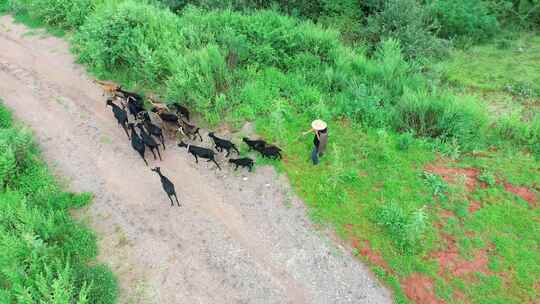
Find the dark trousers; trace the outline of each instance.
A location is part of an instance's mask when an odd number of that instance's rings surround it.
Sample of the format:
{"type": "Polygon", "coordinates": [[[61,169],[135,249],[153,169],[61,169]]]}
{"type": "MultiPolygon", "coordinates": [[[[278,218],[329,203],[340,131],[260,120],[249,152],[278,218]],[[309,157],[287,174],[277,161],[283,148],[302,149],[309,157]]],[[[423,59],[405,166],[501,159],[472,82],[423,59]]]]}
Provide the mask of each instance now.
{"type": "Polygon", "coordinates": [[[319,157],[318,148],[316,147],[314,147],[311,153],[311,158],[314,165],[318,165],[319,163],[319,157]]]}

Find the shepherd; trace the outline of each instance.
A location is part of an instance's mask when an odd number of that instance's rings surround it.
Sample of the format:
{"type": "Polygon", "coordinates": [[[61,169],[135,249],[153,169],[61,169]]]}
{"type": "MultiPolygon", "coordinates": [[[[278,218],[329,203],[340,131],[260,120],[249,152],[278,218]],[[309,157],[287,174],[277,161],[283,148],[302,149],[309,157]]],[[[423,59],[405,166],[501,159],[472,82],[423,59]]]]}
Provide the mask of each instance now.
{"type": "Polygon", "coordinates": [[[328,141],[328,132],[327,123],[319,119],[313,121],[311,125],[311,129],[303,133],[304,136],[312,132],[316,133],[315,134],[313,142],[314,143],[314,147],[311,153],[311,159],[314,165],[319,165],[319,157],[322,157],[326,149],[328,141]]]}

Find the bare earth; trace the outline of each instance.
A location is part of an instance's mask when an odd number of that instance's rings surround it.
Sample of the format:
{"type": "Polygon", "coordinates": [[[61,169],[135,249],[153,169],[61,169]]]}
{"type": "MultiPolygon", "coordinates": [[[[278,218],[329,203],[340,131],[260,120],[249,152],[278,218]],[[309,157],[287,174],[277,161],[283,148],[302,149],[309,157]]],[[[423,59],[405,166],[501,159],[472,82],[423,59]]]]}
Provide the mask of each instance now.
{"type": "Polygon", "coordinates": [[[34,131],[47,161],[57,174],[65,177],[67,186],[74,191],[88,191],[95,194],[95,199],[87,209],[76,213],[98,233],[100,251],[99,260],[109,265],[118,276],[121,289],[120,303],[376,303],[392,303],[391,294],[377,282],[364,266],[350,255],[350,250],[335,242],[325,233],[315,229],[307,218],[304,206],[292,193],[284,177],[278,176],[271,167],[258,167],[253,175],[241,170],[236,173],[220,158],[224,171],[217,171],[214,164],[203,162],[196,166],[193,158],[170,141],[162,162],[153,161],[151,155],[147,155],[151,166],[159,165],[164,173],[175,183],[183,207],[173,209],[161,188],[158,176],[149,169],[132,149],[123,131],[116,124],[102,94],[102,90],[94,84],[81,66],[75,64],[66,42],[14,24],[10,16],[0,17],[0,96],[16,115],[34,131]]]}

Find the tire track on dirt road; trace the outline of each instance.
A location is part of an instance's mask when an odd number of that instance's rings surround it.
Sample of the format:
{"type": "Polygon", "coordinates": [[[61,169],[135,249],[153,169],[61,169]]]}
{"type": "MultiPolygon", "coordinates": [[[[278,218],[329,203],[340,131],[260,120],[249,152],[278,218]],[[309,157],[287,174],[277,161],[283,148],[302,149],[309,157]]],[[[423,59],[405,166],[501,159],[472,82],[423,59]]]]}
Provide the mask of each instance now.
{"type": "Polygon", "coordinates": [[[259,167],[254,174],[235,173],[228,168],[218,172],[212,165],[202,162],[197,166],[187,153],[170,142],[163,154],[163,162],[150,161],[151,166],[161,165],[163,171],[176,185],[183,208],[171,208],[157,176],[149,170],[131,148],[123,132],[115,122],[100,89],[93,84],[83,68],[75,64],[67,44],[61,39],[26,34],[27,28],[14,24],[10,16],[0,17],[0,96],[20,120],[24,122],[34,131],[45,158],[56,173],[67,178],[70,189],[77,191],[88,191],[95,194],[94,202],[84,210],[77,212],[99,235],[100,260],[110,265],[119,278],[122,303],[391,303],[391,296],[346,249],[329,241],[325,235],[315,231],[307,218],[303,203],[293,197],[291,206],[285,206],[291,192],[287,184],[271,167],[259,167]]]}

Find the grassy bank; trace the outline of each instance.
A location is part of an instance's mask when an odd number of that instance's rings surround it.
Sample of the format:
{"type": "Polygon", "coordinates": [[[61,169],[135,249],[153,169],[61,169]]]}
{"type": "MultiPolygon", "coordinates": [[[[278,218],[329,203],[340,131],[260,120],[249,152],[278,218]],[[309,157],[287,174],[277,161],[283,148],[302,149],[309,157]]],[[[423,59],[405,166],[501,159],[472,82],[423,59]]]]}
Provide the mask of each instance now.
{"type": "MultiPolygon", "coordinates": [[[[224,122],[238,128],[246,121],[253,122],[259,134],[281,146],[285,150],[283,163],[272,163],[288,175],[295,190],[305,200],[313,219],[322,225],[329,225],[351,243],[354,253],[369,264],[374,272],[394,290],[397,303],[424,302],[437,298],[452,303],[528,303],[539,297],[538,280],[540,273],[539,234],[530,231],[540,231],[536,197],[540,188],[539,163],[535,157],[540,131],[535,121],[494,115],[487,108],[484,94],[472,94],[481,86],[494,85],[481,74],[459,74],[464,62],[472,62],[470,53],[455,54],[439,68],[437,75],[445,75],[437,81],[427,77],[416,63],[405,60],[398,40],[385,40],[372,55],[344,45],[338,32],[271,11],[243,13],[226,10],[208,11],[190,7],[174,14],[160,7],[133,1],[100,1],[81,8],[92,12],[79,24],[49,18],[36,8],[40,3],[61,1],[12,1],[17,12],[38,18],[54,26],[75,26],[70,36],[75,54],[96,75],[117,80],[141,92],[157,92],[167,99],[181,102],[200,113],[210,128],[224,122]],[[330,147],[320,166],[314,168],[309,161],[311,139],[299,136],[317,116],[330,122],[330,147]]],[[[495,60],[490,52],[482,52],[482,60],[495,60]]],[[[494,58],[507,58],[512,54],[501,52],[494,58]]]]}
{"type": "Polygon", "coordinates": [[[61,189],[41,159],[29,131],[12,120],[10,112],[0,103],[0,249],[2,253],[0,260],[0,303],[99,303],[104,304],[116,302],[116,281],[109,269],[95,262],[97,251],[95,235],[84,226],[71,218],[69,212],[70,208],[79,208],[89,203],[92,197],[88,194],[67,193],[61,189]]]}

